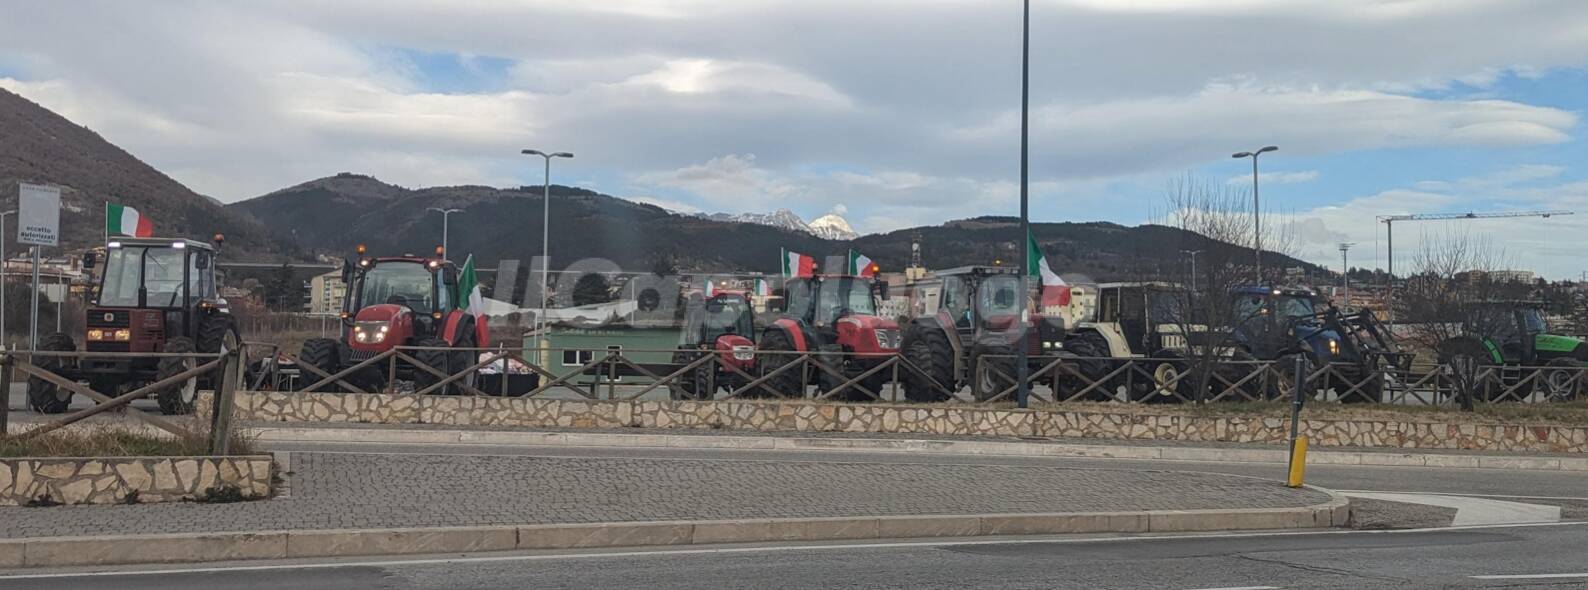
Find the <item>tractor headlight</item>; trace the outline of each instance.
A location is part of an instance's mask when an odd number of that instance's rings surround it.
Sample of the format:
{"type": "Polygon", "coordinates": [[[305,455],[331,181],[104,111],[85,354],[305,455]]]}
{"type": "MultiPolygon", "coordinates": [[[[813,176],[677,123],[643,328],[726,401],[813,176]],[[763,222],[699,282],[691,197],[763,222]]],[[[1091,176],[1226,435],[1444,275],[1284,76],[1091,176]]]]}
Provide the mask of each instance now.
{"type": "Polygon", "coordinates": [[[741,361],[746,361],[753,360],[754,356],[754,348],[750,346],[734,346],[732,349],[733,359],[741,361]]]}
{"type": "Polygon", "coordinates": [[[1050,349],[1054,348],[1055,343],[1051,341],[1044,341],[1041,346],[1045,349],[1050,349]]]}
{"type": "Polygon", "coordinates": [[[105,340],[105,331],[98,329],[91,329],[87,331],[87,339],[94,341],[105,340]]]}
{"type": "Polygon", "coordinates": [[[901,338],[899,330],[885,329],[879,329],[874,331],[875,339],[879,348],[886,349],[897,349],[901,347],[901,338]]]}
{"type": "Polygon", "coordinates": [[[357,322],[353,328],[353,334],[355,342],[366,344],[378,344],[384,342],[387,336],[390,327],[384,322],[357,322]]]}
{"type": "Polygon", "coordinates": [[[1331,357],[1335,356],[1339,354],[1339,345],[1338,340],[1334,339],[1330,339],[1328,342],[1328,347],[1331,357]]]}
{"type": "Polygon", "coordinates": [[[117,341],[130,341],[130,329],[118,329],[114,331],[113,338],[117,341]]]}

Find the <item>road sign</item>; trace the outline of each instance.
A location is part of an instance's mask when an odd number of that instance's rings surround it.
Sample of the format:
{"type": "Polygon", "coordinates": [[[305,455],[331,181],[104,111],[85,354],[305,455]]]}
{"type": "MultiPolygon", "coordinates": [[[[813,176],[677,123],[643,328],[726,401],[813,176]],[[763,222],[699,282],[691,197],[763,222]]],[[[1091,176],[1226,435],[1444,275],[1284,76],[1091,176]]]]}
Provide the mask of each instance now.
{"type": "Polygon", "coordinates": [[[19,243],[41,246],[59,246],[59,236],[60,189],[54,187],[19,183],[19,198],[17,239],[19,243]]]}

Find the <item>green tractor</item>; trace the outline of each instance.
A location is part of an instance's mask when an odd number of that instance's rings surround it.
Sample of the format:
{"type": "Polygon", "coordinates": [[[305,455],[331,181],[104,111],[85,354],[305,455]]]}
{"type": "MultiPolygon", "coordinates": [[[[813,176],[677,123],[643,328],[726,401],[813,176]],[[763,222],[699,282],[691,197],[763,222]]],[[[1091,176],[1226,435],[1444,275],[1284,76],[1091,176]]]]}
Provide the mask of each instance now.
{"type": "Polygon", "coordinates": [[[1512,392],[1509,396],[1485,387],[1490,402],[1505,398],[1522,400],[1538,389],[1550,399],[1576,399],[1584,390],[1584,378],[1577,376],[1588,363],[1588,344],[1581,338],[1550,333],[1541,301],[1486,301],[1476,305],[1463,323],[1463,334],[1439,343],[1438,353],[1441,364],[1453,366],[1459,362],[1474,367],[1496,367],[1501,384],[1512,392]]]}

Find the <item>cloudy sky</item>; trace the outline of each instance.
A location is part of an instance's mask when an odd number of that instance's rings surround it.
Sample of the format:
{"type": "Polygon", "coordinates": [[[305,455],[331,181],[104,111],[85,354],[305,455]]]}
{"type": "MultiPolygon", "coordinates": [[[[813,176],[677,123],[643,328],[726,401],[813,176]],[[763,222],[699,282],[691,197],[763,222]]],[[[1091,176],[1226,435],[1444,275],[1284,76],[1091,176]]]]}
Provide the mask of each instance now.
{"type": "MultiPolygon", "coordinates": [[[[808,218],[838,209],[865,232],[1017,211],[1020,12],[1017,0],[497,0],[279,0],[271,2],[6,2],[0,25],[0,84],[92,128],[200,192],[231,202],[339,171],[365,172],[404,186],[540,184],[540,166],[517,155],[525,147],[576,152],[556,165],[555,180],[686,211],[764,211],[787,207],[808,218]]],[[[1581,209],[1584,214],[1547,220],[1470,222],[1457,227],[1487,236],[1513,259],[1560,279],[1588,269],[1578,251],[1588,244],[1588,185],[1581,115],[1588,101],[1588,4],[1579,0],[1033,0],[1032,205],[1035,220],[1109,220],[1132,224],[1154,219],[1169,180],[1188,174],[1244,187],[1251,169],[1228,154],[1276,143],[1282,150],[1264,156],[1264,204],[1294,214],[1299,254],[1337,266],[1336,242],[1354,240],[1353,263],[1382,264],[1386,253],[1379,213],[1581,209]]],[[[1397,232],[1404,264],[1420,234],[1446,226],[1407,224],[1397,232]]]]}

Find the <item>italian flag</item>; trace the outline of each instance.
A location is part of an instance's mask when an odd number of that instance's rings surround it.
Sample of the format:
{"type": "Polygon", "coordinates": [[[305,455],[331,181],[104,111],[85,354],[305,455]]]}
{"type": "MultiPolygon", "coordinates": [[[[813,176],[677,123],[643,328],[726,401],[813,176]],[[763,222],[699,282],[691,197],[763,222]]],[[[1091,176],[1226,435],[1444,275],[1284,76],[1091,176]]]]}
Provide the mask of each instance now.
{"type": "Polygon", "coordinates": [[[457,287],[462,310],[473,315],[478,319],[485,317],[483,295],[478,281],[472,253],[467,258],[460,273],[457,287]]]}
{"type": "Polygon", "coordinates": [[[757,278],[754,282],[754,295],[761,297],[771,297],[771,288],[769,282],[762,278],[757,278]]]}
{"type": "Polygon", "coordinates": [[[1068,305],[1070,301],[1070,289],[1066,282],[1052,270],[1033,235],[1028,233],[1027,277],[1040,277],[1042,288],[1042,303],[1044,307],[1056,305],[1061,306],[1068,305]]]}
{"type": "Polygon", "coordinates": [[[782,252],[782,272],[785,277],[814,277],[816,261],[814,257],[790,251],[785,248],[782,252]]]}
{"type": "Polygon", "coordinates": [[[703,298],[710,299],[716,295],[716,290],[715,283],[708,277],[704,283],[703,298]]]}
{"type": "Polygon", "coordinates": [[[151,237],[153,233],[152,221],[141,215],[136,209],[117,204],[106,202],[106,235],[122,235],[136,237],[151,237]]]}
{"type": "Polygon", "coordinates": [[[878,267],[870,258],[854,250],[849,250],[848,255],[848,264],[847,275],[859,277],[873,277],[877,274],[878,267]]]}

